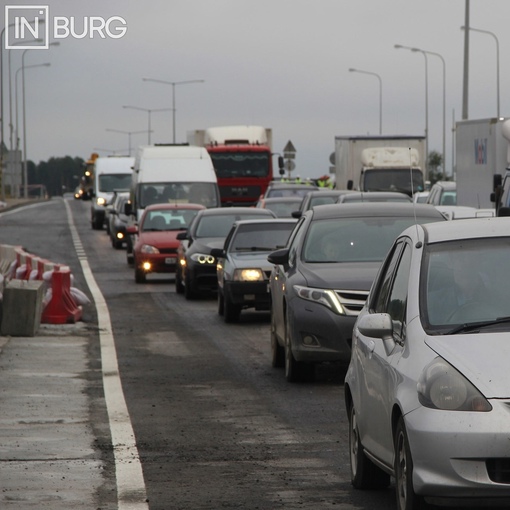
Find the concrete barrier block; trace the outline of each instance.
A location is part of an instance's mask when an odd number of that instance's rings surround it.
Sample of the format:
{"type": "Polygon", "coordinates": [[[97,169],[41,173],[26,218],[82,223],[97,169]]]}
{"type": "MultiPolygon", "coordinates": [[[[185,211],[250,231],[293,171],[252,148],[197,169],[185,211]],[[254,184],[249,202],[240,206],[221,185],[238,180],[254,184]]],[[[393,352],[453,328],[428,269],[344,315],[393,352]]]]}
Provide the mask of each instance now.
{"type": "Polygon", "coordinates": [[[44,282],[40,281],[10,280],[6,286],[3,293],[1,332],[3,336],[24,336],[28,337],[35,336],[39,328],[41,320],[44,286],[44,282]]]}

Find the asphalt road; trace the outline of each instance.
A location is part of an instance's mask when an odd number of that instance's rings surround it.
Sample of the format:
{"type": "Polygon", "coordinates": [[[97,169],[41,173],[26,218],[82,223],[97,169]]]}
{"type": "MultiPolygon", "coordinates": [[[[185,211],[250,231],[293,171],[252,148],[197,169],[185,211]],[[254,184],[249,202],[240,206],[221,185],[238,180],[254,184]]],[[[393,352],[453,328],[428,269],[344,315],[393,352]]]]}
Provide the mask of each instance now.
{"type": "MultiPolygon", "coordinates": [[[[394,490],[371,492],[353,491],[349,479],[346,416],[343,405],[343,367],[334,364],[321,366],[314,382],[290,384],[285,381],[283,371],[270,367],[269,314],[261,312],[242,312],[239,324],[225,324],[218,314],[215,297],[189,301],[176,293],[173,278],[149,277],[146,284],[135,284],[133,269],[127,265],[125,251],[113,249],[105,232],[90,228],[90,202],[70,200],[68,204],[88,263],[107,304],[110,315],[122,386],[142,467],[148,506],[151,510],[226,509],[268,510],[277,509],[395,509],[394,490]]],[[[93,509],[117,509],[115,482],[116,467],[101,380],[98,374],[102,361],[96,308],[91,304],[84,307],[83,321],[87,344],[83,351],[84,388],[79,393],[86,395],[87,421],[84,426],[92,438],[93,457],[101,464],[101,481],[83,482],[92,493],[93,509]]],[[[56,199],[35,207],[21,209],[0,219],[0,239],[3,244],[21,245],[29,252],[70,266],[75,277],[74,285],[91,297],[73,242],[64,200],[56,199]]],[[[1,473],[2,486],[16,484],[15,474],[1,473]]],[[[43,508],[32,501],[29,505],[14,502],[9,508],[43,508]]]]}

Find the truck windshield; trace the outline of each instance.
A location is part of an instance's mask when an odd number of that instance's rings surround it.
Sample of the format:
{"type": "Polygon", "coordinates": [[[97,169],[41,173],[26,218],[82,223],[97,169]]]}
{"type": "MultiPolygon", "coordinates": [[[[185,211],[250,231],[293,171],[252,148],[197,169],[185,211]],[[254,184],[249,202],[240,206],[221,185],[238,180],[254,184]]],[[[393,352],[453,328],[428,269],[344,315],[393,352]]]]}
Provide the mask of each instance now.
{"type": "Polygon", "coordinates": [[[206,182],[175,182],[161,183],[150,183],[142,184],[139,189],[140,197],[140,207],[144,208],[149,205],[159,203],[193,203],[203,205],[206,207],[219,207],[219,200],[216,183],[206,182]]]}
{"type": "Polygon", "coordinates": [[[269,176],[270,168],[269,154],[264,152],[211,152],[210,155],[218,178],[256,177],[260,178],[269,176]]]}
{"type": "Polygon", "coordinates": [[[412,187],[411,189],[410,169],[369,169],[364,171],[364,179],[362,189],[364,191],[399,191],[404,192],[410,195],[415,192],[423,191],[424,187],[423,176],[421,170],[417,169],[412,169],[412,187]]]}
{"type": "Polygon", "coordinates": [[[99,192],[112,192],[116,189],[129,189],[131,182],[132,176],[131,172],[126,174],[103,174],[99,175],[99,192]]]}

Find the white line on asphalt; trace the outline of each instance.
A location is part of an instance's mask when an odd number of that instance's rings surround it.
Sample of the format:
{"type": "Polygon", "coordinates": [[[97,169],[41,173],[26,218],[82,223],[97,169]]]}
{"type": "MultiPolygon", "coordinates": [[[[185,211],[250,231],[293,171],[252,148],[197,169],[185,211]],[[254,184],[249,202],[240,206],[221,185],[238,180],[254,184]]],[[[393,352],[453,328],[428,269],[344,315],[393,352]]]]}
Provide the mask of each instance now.
{"type": "Polygon", "coordinates": [[[118,510],[148,510],[146,489],[135,437],[121,384],[116,351],[108,307],[92,273],[86,257],[81,255],[84,251],[74,221],[68,201],[64,201],[66,207],[69,225],[75,249],[79,254],[80,262],[83,272],[96,306],[99,330],[101,352],[103,383],[115,461],[118,502],[118,510]]]}

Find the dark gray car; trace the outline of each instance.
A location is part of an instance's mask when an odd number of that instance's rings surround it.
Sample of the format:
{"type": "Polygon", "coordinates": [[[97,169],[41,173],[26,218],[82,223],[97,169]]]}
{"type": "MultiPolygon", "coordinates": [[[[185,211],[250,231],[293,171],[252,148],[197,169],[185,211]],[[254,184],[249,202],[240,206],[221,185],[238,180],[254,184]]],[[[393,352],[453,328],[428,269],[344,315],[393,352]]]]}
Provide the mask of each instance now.
{"type": "Polygon", "coordinates": [[[445,220],[444,216],[432,206],[408,203],[364,203],[324,205],[306,212],[298,222],[287,247],[269,254],[268,260],[275,265],[270,278],[271,304],[271,342],[273,366],[285,366],[285,374],[288,381],[297,381],[312,375],[315,363],[331,361],[349,361],[350,355],[351,337],[354,323],[366,300],[369,291],[381,263],[396,237],[414,222],[423,223],[445,220]]]}

